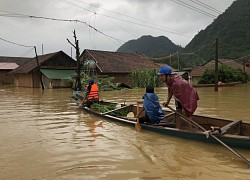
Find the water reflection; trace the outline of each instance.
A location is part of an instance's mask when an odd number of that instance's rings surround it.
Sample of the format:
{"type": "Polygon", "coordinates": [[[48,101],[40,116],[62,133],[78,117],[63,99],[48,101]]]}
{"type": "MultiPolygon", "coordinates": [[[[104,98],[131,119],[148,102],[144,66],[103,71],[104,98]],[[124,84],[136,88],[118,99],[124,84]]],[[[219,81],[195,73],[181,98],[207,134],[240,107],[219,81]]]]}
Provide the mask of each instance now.
{"type": "MultiPolygon", "coordinates": [[[[1,167],[0,179],[125,179],[210,179],[216,177],[221,177],[231,179],[247,179],[250,175],[249,171],[242,162],[224,148],[218,145],[213,145],[176,138],[146,131],[135,132],[134,127],[130,127],[91,115],[83,111],[68,99],[72,92],[68,89],[56,89],[43,91],[39,89],[0,87],[0,115],[1,167]]],[[[196,113],[233,119],[240,119],[250,121],[248,111],[250,104],[246,99],[250,91],[250,83],[236,86],[219,88],[219,92],[214,92],[212,88],[201,88],[197,89],[200,96],[199,106],[196,113]]],[[[140,100],[146,89],[142,89],[125,90],[109,92],[101,92],[102,99],[123,103],[135,103],[136,100],[140,100]]],[[[154,89],[162,103],[167,99],[167,87],[154,89]]],[[[246,150],[239,149],[238,151],[250,160],[250,153],[246,150]]],[[[173,100],[170,105],[174,106],[173,100]]]]}

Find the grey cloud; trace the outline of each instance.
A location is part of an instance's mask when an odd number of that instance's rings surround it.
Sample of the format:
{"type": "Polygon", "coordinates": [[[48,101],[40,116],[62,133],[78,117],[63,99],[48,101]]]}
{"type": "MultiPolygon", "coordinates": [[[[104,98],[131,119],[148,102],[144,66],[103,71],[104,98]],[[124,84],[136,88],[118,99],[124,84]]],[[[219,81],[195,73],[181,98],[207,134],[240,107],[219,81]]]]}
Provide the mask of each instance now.
{"type": "MultiPolygon", "coordinates": [[[[211,23],[213,19],[193,11],[177,4],[169,0],[136,0],[132,1],[126,0],[93,0],[89,1],[85,0],[82,1],[68,0],[66,4],[64,0],[51,1],[47,0],[0,0],[0,10],[5,10],[13,12],[31,15],[57,18],[64,19],[78,19],[84,21],[103,33],[123,41],[124,42],[132,39],[136,39],[143,35],[161,36],[162,35],[166,36],[176,44],[184,46],[192,39],[192,37],[211,23]],[[138,25],[136,23],[163,29],[163,31],[138,25]],[[190,36],[188,37],[177,35],[168,31],[175,32],[190,36]],[[122,19],[135,22],[134,24],[122,21],[117,19],[122,19]],[[101,14],[109,16],[114,18],[102,16],[101,14]],[[71,3],[77,4],[78,6],[72,5],[71,3]],[[137,18],[143,20],[138,22],[137,18]],[[84,2],[93,6],[82,3],[84,2]],[[126,16],[122,16],[118,13],[125,15],[126,16]],[[97,11],[97,14],[92,13],[97,11]],[[113,11],[117,13],[110,12],[113,11]]],[[[38,46],[38,50],[41,54],[41,45],[44,44],[44,53],[60,50],[62,50],[69,54],[71,47],[65,38],[73,39],[73,35],[72,31],[76,29],[78,39],[79,37],[81,51],[86,48],[91,49],[95,49],[115,51],[122,43],[111,38],[99,33],[85,25],[80,23],[66,22],[61,22],[38,19],[8,18],[0,16],[0,21],[1,25],[0,32],[0,37],[12,41],[17,42],[21,44],[34,45],[38,46]]],[[[23,55],[28,49],[20,47],[0,41],[0,55],[23,55]]],[[[199,0],[223,11],[235,0],[212,0],[208,1],[204,0],[199,0]]]]}

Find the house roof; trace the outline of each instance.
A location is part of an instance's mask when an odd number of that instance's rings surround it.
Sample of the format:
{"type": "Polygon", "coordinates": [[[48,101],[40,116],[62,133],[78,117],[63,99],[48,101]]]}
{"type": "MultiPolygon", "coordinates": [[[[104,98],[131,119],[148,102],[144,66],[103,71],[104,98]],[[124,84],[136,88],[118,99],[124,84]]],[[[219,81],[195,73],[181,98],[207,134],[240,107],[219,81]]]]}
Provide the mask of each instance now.
{"type": "MultiPolygon", "coordinates": [[[[191,76],[200,76],[204,73],[206,69],[214,69],[215,65],[215,60],[212,60],[206,63],[202,66],[198,66],[192,69],[192,71],[190,73],[191,76]]],[[[243,65],[239,63],[236,62],[236,61],[228,59],[220,59],[218,60],[219,66],[221,63],[221,65],[223,64],[228,66],[232,68],[236,68],[243,69],[243,65]]],[[[246,67],[245,70],[247,74],[250,74],[250,68],[246,67]]]]}
{"type": "Polygon", "coordinates": [[[84,51],[81,56],[81,57],[85,55],[86,53],[90,55],[96,62],[97,68],[103,73],[130,73],[137,70],[142,69],[154,69],[159,68],[159,65],[155,64],[151,59],[142,54],[129,53],[117,52],[100,51],[96,50],[84,50],[84,51]]]}
{"type": "Polygon", "coordinates": [[[61,79],[65,80],[69,80],[72,79],[73,76],[76,75],[76,71],[74,70],[70,70],[54,69],[41,69],[41,71],[44,75],[50,79],[58,79],[63,80],[61,79]]]}
{"type": "MultiPolygon", "coordinates": [[[[33,69],[37,68],[37,64],[36,57],[33,58],[28,62],[21,66],[11,72],[10,73],[10,74],[23,73],[30,73],[33,69]]],[[[38,60],[40,64],[41,66],[43,62],[47,60],[59,52],[54,52],[56,53],[52,53],[38,56],[38,60]]]]}
{"type": "Polygon", "coordinates": [[[173,72],[173,74],[177,74],[177,75],[181,76],[186,73],[188,72],[184,71],[175,71],[177,72],[173,72]]]}
{"type": "Polygon", "coordinates": [[[173,72],[177,72],[178,70],[174,68],[167,64],[161,63],[154,63],[160,67],[167,65],[167,66],[171,67],[171,68],[173,72]]]}
{"type": "MultiPolygon", "coordinates": [[[[37,61],[35,56],[34,58],[33,58],[28,62],[24,64],[16,69],[15,69],[8,74],[11,74],[26,73],[30,73],[30,72],[38,67],[37,65],[37,61]]],[[[47,61],[52,58],[60,54],[65,54],[67,56],[63,51],[60,51],[56,52],[43,55],[38,56],[38,60],[41,67],[47,62],[45,61],[47,61]]],[[[59,68],[58,66],[57,68],[59,68]]],[[[68,69],[70,69],[69,67],[68,69]]]]}
{"type": "Polygon", "coordinates": [[[7,63],[1,63],[0,61],[0,70],[12,70],[18,68],[16,67],[20,67],[15,63],[9,63],[5,62],[7,63]]]}
{"type": "Polygon", "coordinates": [[[15,63],[19,66],[20,66],[28,62],[32,59],[34,58],[15,57],[10,57],[0,56],[0,63],[15,63]]]}

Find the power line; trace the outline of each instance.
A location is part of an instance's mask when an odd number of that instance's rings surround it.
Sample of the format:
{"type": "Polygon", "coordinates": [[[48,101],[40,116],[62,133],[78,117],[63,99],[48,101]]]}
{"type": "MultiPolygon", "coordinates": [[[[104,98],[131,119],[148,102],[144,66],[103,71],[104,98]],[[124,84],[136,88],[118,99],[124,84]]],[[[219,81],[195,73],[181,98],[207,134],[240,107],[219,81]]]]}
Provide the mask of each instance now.
{"type": "Polygon", "coordinates": [[[107,34],[100,31],[94,27],[83,21],[75,19],[76,20],[68,19],[64,19],[52,18],[48,17],[36,16],[28,16],[31,18],[43,19],[48,20],[58,21],[69,22],[83,23],[84,24],[90,28],[91,28],[97,32],[111,39],[115,40],[119,42],[120,41],[124,43],[125,42],[117,38],[111,36],[107,34]]]}
{"type": "Polygon", "coordinates": [[[154,26],[151,26],[135,22],[123,19],[117,17],[113,17],[108,15],[102,14],[95,12],[83,7],[73,3],[66,0],[58,0],[60,1],[70,5],[79,7],[80,8],[93,13],[101,16],[109,18],[114,19],[125,22],[136,25],[149,28],[152,29],[159,30],[161,31],[170,33],[186,37],[191,38],[190,36],[180,33],[172,31],[167,30],[162,28],[158,28],[154,26]]]}
{"type": "Polygon", "coordinates": [[[30,47],[34,48],[34,46],[30,46],[17,43],[4,39],[0,37],[0,40],[10,43],[16,45],[24,47],[29,47],[30,49],[30,47]]]}
{"type": "Polygon", "coordinates": [[[180,0],[170,0],[172,1],[183,6],[193,10],[197,12],[212,18],[216,18],[216,16],[203,10],[199,9],[195,7],[180,0]]]}
{"type": "Polygon", "coordinates": [[[6,14],[0,14],[0,16],[7,17],[20,17],[18,18],[24,17],[24,19],[27,15],[20,14],[11,12],[10,11],[0,10],[0,12],[8,13],[6,14]]]}
{"type": "MultiPolygon", "coordinates": [[[[179,53],[181,55],[191,55],[195,54],[200,51],[204,48],[210,46],[214,44],[214,42],[213,42],[209,44],[206,44],[202,46],[197,50],[193,52],[183,53],[179,53]]],[[[152,58],[150,59],[157,60],[163,60],[168,58],[172,58],[171,57],[176,55],[177,53],[178,55],[178,52],[175,53],[168,56],[165,56],[157,58],[152,58]]]]}
{"type": "Polygon", "coordinates": [[[165,56],[157,58],[152,58],[150,59],[157,60],[164,60],[172,57],[178,54],[178,52],[173,53],[175,54],[170,54],[169,56],[165,56]]]}
{"type": "Polygon", "coordinates": [[[209,44],[206,44],[202,45],[199,49],[193,52],[185,53],[180,53],[183,55],[191,55],[195,54],[200,51],[204,48],[208,46],[214,45],[214,42],[213,42],[209,44]]]}
{"type": "MultiPolygon", "coordinates": [[[[0,16],[8,17],[12,17],[27,18],[27,17],[32,18],[37,18],[51,20],[57,21],[78,22],[83,23],[89,27],[93,29],[103,35],[107,37],[109,37],[109,39],[115,39],[113,40],[124,42],[124,41],[118,39],[104,33],[98,30],[94,27],[90,25],[85,22],[78,20],[72,20],[64,19],[52,18],[27,15],[15,13],[11,13],[11,12],[0,10],[1,11],[6,13],[7,12],[9,14],[0,14],[0,16]]],[[[154,29],[171,33],[178,35],[189,37],[191,37],[180,33],[179,33],[151,26],[135,22],[130,21],[123,19],[102,14],[97,13],[88,9],[78,5],[66,0],[58,0],[67,4],[73,5],[81,8],[87,11],[106,17],[111,18],[129,23],[154,29]]],[[[172,1],[186,7],[195,11],[201,13],[210,17],[215,18],[215,16],[209,13],[195,7],[180,0],[170,0],[172,1]]],[[[102,8],[103,9],[110,12],[114,13],[133,19],[155,25],[154,23],[149,22],[139,19],[129,16],[113,11],[102,8]]],[[[197,3],[195,4],[199,4],[199,5],[207,8],[208,9],[212,9],[215,11],[221,12],[208,5],[197,0],[197,3]]],[[[91,6],[98,7],[78,0],[74,0],[76,1],[91,6]]],[[[195,1],[191,0],[189,0],[193,2],[195,1]]]]}
{"type": "Polygon", "coordinates": [[[34,47],[32,48],[20,56],[23,57],[24,57],[31,53],[34,49],[34,47]]]}
{"type": "Polygon", "coordinates": [[[9,14],[12,15],[16,15],[14,16],[10,16],[6,15],[8,16],[3,15],[1,16],[8,17],[15,17],[28,18],[32,18],[48,20],[64,22],[71,22],[80,23],[84,24],[90,28],[94,29],[97,32],[109,38],[110,39],[111,39],[115,40],[119,42],[123,42],[123,43],[125,42],[117,38],[115,38],[111,36],[100,31],[94,27],[83,21],[75,19],[63,19],[47,17],[39,16],[29,15],[14,13],[7,11],[0,10],[0,11],[5,12],[11,13],[9,14]]]}
{"type": "MultiPolygon", "coordinates": [[[[199,5],[211,10],[212,11],[213,11],[219,14],[224,13],[214,8],[213,7],[206,4],[198,0],[196,0],[197,3],[195,4],[199,4],[199,5]]],[[[192,1],[193,3],[193,0],[189,0],[192,1]]]]}
{"type": "Polygon", "coordinates": [[[31,53],[31,51],[33,51],[35,47],[36,46],[31,46],[25,45],[18,43],[7,40],[0,37],[0,41],[1,40],[8,43],[23,47],[32,48],[25,53],[26,54],[21,55],[21,57],[23,57],[31,53]]]}
{"type": "MultiPolygon", "coordinates": [[[[105,10],[106,11],[120,15],[131,19],[136,20],[141,22],[146,23],[153,25],[155,25],[159,27],[161,27],[165,29],[170,29],[171,31],[175,31],[174,30],[167,27],[162,26],[158,24],[156,24],[152,22],[147,21],[137,18],[130,16],[114,11],[99,7],[99,6],[92,4],[91,4],[77,0],[74,0],[80,3],[85,4],[89,6],[95,7],[101,9],[105,10]]],[[[89,9],[84,9],[91,12],[92,12],[96,14],[96,12],[88,10],[89,9]]],[[[103,15],[101,14],[97,13],[99,14],[97,15],[103,15]]],[[[180,34],[183,34],[179,32],[177,32],[180,34]]],[[[63,3],[63,0],[59,0],[62,1],[63,3]]]]}
{"type": "Polygon", "coordinates": [[[243,59],[250,56],[250,54],[247,55],[236,59],[232,59],[235,61],[242,59],[243,59]]]}

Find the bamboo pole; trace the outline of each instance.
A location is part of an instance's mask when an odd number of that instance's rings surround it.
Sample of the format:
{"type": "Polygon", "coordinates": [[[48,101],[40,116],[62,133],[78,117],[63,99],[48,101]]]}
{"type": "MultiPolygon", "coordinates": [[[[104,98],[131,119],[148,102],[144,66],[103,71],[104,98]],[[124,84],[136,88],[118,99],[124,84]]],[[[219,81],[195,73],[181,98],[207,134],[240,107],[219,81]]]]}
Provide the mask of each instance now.
{"type": "MultiPolygon", "coordinates": [[[[210,132],[209,137],[211,137],[222,145],[229,150],[234,154],[248,165],[249,168],[250,166],[250,161],[248,160],[240,154],[227,145],[218,138],[212,134],[210,132]]],[[[205,132],[207,132],[207,130],[197,123],[192,120],[188,118],[182,114],[173,109],[172,107],[168,106],[167,106],[168,108],[177,114],[181,117],[182,117],[182,119],[193,124],[193,125],[202,130],[205,132]]]]}

